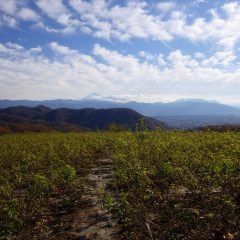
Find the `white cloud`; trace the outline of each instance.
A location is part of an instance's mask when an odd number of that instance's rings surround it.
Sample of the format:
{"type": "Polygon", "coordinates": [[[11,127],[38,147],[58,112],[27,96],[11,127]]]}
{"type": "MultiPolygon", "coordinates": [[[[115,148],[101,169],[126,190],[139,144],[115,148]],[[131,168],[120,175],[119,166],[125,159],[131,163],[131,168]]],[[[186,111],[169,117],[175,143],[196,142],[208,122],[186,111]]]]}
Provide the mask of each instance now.
{"type": "Polygon", "coordinates": [[[239,13],[239,3],[235,1],[236,2],[233,2],[227,3],[222,6],[222,8],[225,12],[227,15],[231,17],[231,16],[239,13]]]}
{"type": "Polygon", "coordinates": [[[214,44],[215,43],[220,47],[224,47],[226,51],[232,50],[240,39],[239,25],[240,19],[240,2],[231,2],[223,5],[222,9],[225,14],[222,18],[216,9],[211,9],[212,19],[209,21],[203,18],[198,18],[194,20],[193,24],[185,24],[184,30],[178,35],[184,37],[193,41],[210,41],[214,44]]]}
{"type": "Polygon", "coordinates": [[[125,41],[131,38],[140,38],[147,39],[149,38],[159,40],[171,40],[172,38],[171,34],[169,34],[164,24],[159,18],[149,14],[146,9],[147,7],[146,3],[129,1],[126,5],[122,6],[118,5],[115,5],[111,7],[103,0],[93,1],[89,2],[80,0],[70,0],[70,5],[78,12],[82,19],[89,28],[93,30],[95,36],[98,37],[107,39],[114,38],[120,39],[121,41],[125,41]]]}
{"type": "Polygon", "coordinates": [[[194,2],[195,4],[199,4],[208,2],[208,0],[195,0],[194,2]]]}
{"type": "Polygon", "coordinates": [[[17,9],[16,2],[15,0],[0,0],[0,11],[1,11],[7,14],[11,14],[15,13],[16,9],[17,9]]]}
{"type": "Polygon", "coordinates": [[[7,48],[8,47],[10,49],[19,50],[23,50],[24,48],[24,47],[20,45],[15,43],[8,42],[5,44],[7,48]]]}
{"type": "Polygon", "coordinates": [[[7,50],[7,47],[4,46],[6,45],[0,44],[0,53],[4,53],[7,52],[8,48],[7,50]]]}
{"type": "Polygon", "coordinates": [[[38,21],[40,20],[40,16],[33,10],[27,7],[27,0],[20,0],[22,1],[14,0],[0,0],[0,25],[5,26],[12,28],[17,28],[20,20],[25,21],[38,21]]]}
{"type": "MultiPolygon", "coordinates": [[[[0,0],[0,25],[4,25],[12,28],[20,26],[19,21],[33,21],[37,22],[34,26],[45,30],[50,33],[72,34],[80,31],[86,34],[90,34],[98,38],[109,40],[117,39],[123,41],[128,41],[135,38],[165,42],[169,42],[181,38],[196,43],[208,43],[217,48],[224,48],[224,51],[231,51],[240,40],[239,21],[240,23],[240,2],[236,1],[220,4],[216,7],[209,10],[210,18],[203,11],[201,17],[194,17],[194,14],[188,14],[191,10],[191,4],[177,10],[176,2],[172,1],[165,1],[153,4],[148,2],[136,1],[125,1],[122,5],[118,4],[114,1],[98,0],[71,0],[67,1],[59,0],[37,0],[33,2],[41,11],[37,12],[31,8],[30,1],[24,0],[20,1],[14,0],[0,0]],[[46,16],[60,24],[60,28],[55,28],[47,19],[46,16]],[[154,7],[160,11],[151,11],[154,7]],[[164,16],[163,12],[170,13],[164,16]]],[[[194,1],[199,4],[204,1],[194,1]]]]}
{"type": "Polygon", "coordinates": [[[0,14],[0,26],[6,26],[12,28],[17,28],[18,23],[17,23],[16,19],[10,16],[4,14],[1,16],[0,14]]]}
{"type": "Polygon", "coordinates": [[[40,20],[40,16],[37,14],[32,10],[28,8],[22,8],[18,13],[19,18],[20,18],[25,21],[38,21],[40,20]]]}
{"type": "Polygon", "coordinates": [[[42,29],[47,32],[49,33],[60,34],[66,35],[73,34],[75,32],[75,28],[71,26],[69,26],[61,28],[55,28],[49,27],[45,24],[43,22],[39,22],[31,26],[34,28],[38,29],[42,29]]]}
{"type": "Polygon", "coordinates": [[[201,52],[196,52],[194,55],[195,58],[198,59],[204,59],[205,58],[205,54],[201,52]]]}
{"type": "Polygon", "coordinates": [[[146,84],[143,79],[145,79],[148,83],[149,84],[153,84],[159,81],[160,72],[157,66],[155,66],[152,64],[145,62],[141,63],[138,58],[135,57],[131,55],[123,55],[115,51],[111,51],[97,44],[95,44],[93,52],[95,55],[101,57],[108,66],[114,67],[117,72],[121,78],[123,82],[124,83],[129,85],[130,89],[138,89],[142,88],[142,86],[146,84]]]}
{"type": "Polygon", "coordinates": [[[160,53],[157,58],[158,62],[160,66],[166,66],[167,64],[165,58],[165,56],[164,55],[160,53]]]}
{"type": "Polygon", "coordinates": [[[42,48],[39,46],[33,48],[32,49],[31,47],[30,52],[34,53],[38,53],[42,52],[42,48]]]}
{"type": "Polygon", "coordinates": [[[139,53],[139,57],[140,56],[147,61],[151,61],[156,60],[154,59],[158,57],[150,53],[144,51],[140,51],[139,53]]]}
{"type": "Polygon", "coordinates": [[[55,28],[47,26],[44,22],[40,22],[34,26],[40,28],[41,28],[50,33],[54,33],[71,34],[76,32],[76,29],[82,29],[82,22],[78,19],[72,17],[72,13],[71,12],[64,4],[62,0],[36,0],[36,4],[42,11],[45,14],[50,18],[54,20],[58,23],[64,27],[60,28],[55,28]]]}
{"type": "Polygon", "coordinates": [[[60,15],[61,16],[65,14],[69,14],[69,12],[68,10],[63,3],[62,0],[37,0],[36,3],[37,6],[46,14],[51,18],[56,19],[58,19],[60,15]]]}
{"type": "Polygon", "coordinates": [[[55,53],[60,54],[67,55],[71,55],[78,54],[78,51],[77,50],[73,50],[65,46],[59,45],[59,44],[55,42],[51,42],[49,45],[50,47],[55,53]]]}
{"type": "MultiPolygon", "coordinates": [[[[215,44],[226,49],[232,49],[240,39],[239,25],[240,19],[240,2],[232,2],[223,4],[221,9],[225,14],[225,16],[222,15],[220,9],[211,9],[212,19],[208,20],[204,15],[202,17],[194,18],[189,21],[188,14],[182,11],[176,11],[174,2],[162,2],[158,4],[158,10],[159,8],[163,11],[168,11],[171,13],[167,19],[163,20],[161,15],[154,15],[150,12],[147,4],[145,3],[133,2],[131,1],[122,6],[118,5],[111,6],[102,0],[94,1],[70,0],[70,4],[79,14],[82,20],[91,30],[96,37],[108,39],[116,38],[121,40],[126,41],[132,38],[136,38],[166,41],[172,41],[172,40],[180,37],[195,42],[205,42],[210,41],[215,44]]],[[[204,1],[198,1],[199,3],[204,1]]]]}
{"type": "Polygon", "coordinates": [[[229,52],[217,52],[212,56],[209,58],[202,61],[202,64],[207,66],[208,65],[222,65],[226,67],[226,66],[230,65],[233,61],[237,59],[237,58],[232,52],[228,51],[229,52]]]}
{"type": "Polygon", "coordinates": [[[156,64],[158,63],[160,68],[161,67],[162,67],[167,65],[166,60],[164,54],[160,53],[158,55],[143,51],[140,51],[139,54],[139,56],[147,62],[149,63],[156,64]]]}
{"type": "Polygon", "coordinates": [[[183,55],[181,51],[180,50],[177,50],[173,51],[169,54],[168,59],[175,67],[198,67],[199,65],[198,61],[192,58],[191,56],[187,55],[183,55]]]}
{"type": "MultiPolygon", "coordinates": [[[[128,99],[145,101],[172,100],[178,98],[203,97],[207,99],[213,99],[222,100],[221,96],[227,99],[233,98],[237,99],[238,95],[237,89],[240,87],[240,73],[238,66],[222,69],[217,66],[209,64],[205,65],[195,58],[189,55],[184,55],[180,50],[176,50],[167,55],[159,54],[158,57],[163,61],[161,67],[158,63],[142,62],[138,57],[131,55],[125,55],[118,52],[107,49],[97,44],[93,48],[93,56],[85,54],[65,46],[63,46],[56,42],[53,42],[48,45],[52,52],[54,57],[50,60],[44,53],[40,46],[33,48],[27,49],[20,45],[15,43],[0,44],[0,93],[2,97],[9,98],[9,92],[14,93],[16,98],[44,99],[49,98],[74,98],[78,99],[96,91],[104,96],[120,96],[124,94],[128,99]]],[[[216,57],[222,63],[231,61],[227,58],[232,55],[222,52],[217,52],[211,57],[216,57]]]]}
{"type": "Polygon", "coordinates": [[[16,59],[21,60],[21,58],[29,58],[32,56],[39,56],[41,55],[36,55],[34,54],[39,54],[42,52],[42,48],[39,46],[38,46],[34,48],[26,49],[22,46],[18,44],[10,42],[8,42],[4,44],[0,44],[0,55],[2,54],[1,58],[2,57],[3,59],[7,58],[6,59],[10,58],[11,60],[16,59]]]}
{"type": "Polygon", "coordinates": [[[175,8],[177,7],[175,6],[177,6],[175,2],[171,2],[170,1],[166,2],[162,2],[158,3],[157,7],[158,9],[159,10],[163,12],[167,12],[175,8]]]}

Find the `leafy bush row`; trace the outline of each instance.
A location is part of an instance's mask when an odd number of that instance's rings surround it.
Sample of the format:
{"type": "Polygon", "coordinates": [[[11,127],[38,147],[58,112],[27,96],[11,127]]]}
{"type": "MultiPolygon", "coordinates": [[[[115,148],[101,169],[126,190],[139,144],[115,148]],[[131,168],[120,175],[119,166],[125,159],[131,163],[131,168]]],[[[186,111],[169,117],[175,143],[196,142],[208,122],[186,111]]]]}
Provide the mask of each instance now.
{"type": "Polygon", "coordinates": [[[119,194],[107,202],[108,207],[120,215],[125,229],[124,239],[152,239],[185,239],[240,239],[240,137],[239,133],[189,132],[147,132],[142,131],[134,134],[130,133],[119,135],[113,151],[115,169],[112,184],[112,188],[119,194]]]}
{"type": "Polygon", "coordinates": [[[94,133],[72,134],[59,134],[34,134],[8,135],[0,136],[0,238],[4,239],[11,234],[18,234],[21,229],[25,229],[31,224],[36,228],[36,223],[42,220],[36,217],[47,211],[49,207],[55,198],[65,201],[73,201],[75,196],[79,199],[85,180],[86,175],[94,164],[95,159],[104,153],[105,136],[97,137],[94,133]]]}

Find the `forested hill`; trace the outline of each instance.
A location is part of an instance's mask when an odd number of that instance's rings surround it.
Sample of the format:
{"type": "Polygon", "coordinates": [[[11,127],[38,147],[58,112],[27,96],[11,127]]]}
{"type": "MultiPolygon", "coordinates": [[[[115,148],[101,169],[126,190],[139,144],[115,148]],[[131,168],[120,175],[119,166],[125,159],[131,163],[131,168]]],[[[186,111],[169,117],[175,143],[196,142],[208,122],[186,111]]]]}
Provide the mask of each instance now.
{"type": "Polygon", "coordinates": [[[10,132],[17,128],[16,132],[22,130],[18,128],[23,128],[23,132],[27,126],[29,132],[31,128],[30,126],[34,127],[34,131],[38,130],[37,126],[45,128],[45,130],[51,130],[51,129],[67,131],[70,130],[104,130],[109,128],[109,126],[116,127],[116,126],[121,127],[128,129],[134,130],[136,126],[140,119],[144,119],[144,122],[147,129],[152,130],[159,128],[165,128],[165,125],[159,121],[142,115],[133,110],[125,108],[101,109],[85,108],[87,109],[71,109],[65,108],[51,109],[47,107],[41,105],[33,108],[20,106],[15,107],[11,107],[4,109],[0,109],[0,120],[2,128],[10,128],[10,132]]]}
{"type": "Polygon", "coordinates": [[[121,102],[101,100],[86,99],[78,100],[65,100],[60,99],[56,100],[44,100],[40,101],[28,100],[0,100],[0,109],[9,107],[18,106],[22,106],[35,107],[39,105],[43,105],[49,107],[53,109],[59,108],[78,109],[89,108],[100,109],[123,108],[128,108],[138,112],[139,113],[148,116],[170,116],[201,115],[240,115],[240,108],[226,105],[218,102],[198,99],[185,99],[166,103],[160,102],[153,103],[135,102],[121,102]]]}

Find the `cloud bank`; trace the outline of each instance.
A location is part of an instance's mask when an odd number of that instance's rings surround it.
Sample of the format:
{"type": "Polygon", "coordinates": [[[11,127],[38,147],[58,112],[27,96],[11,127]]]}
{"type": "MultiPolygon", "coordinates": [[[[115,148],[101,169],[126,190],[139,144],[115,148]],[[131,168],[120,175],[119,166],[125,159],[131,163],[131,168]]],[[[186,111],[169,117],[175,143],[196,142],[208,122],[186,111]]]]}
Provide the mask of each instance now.
{"type": "Polygon", "coordinates": [[[172,100],[186,96],[192,97],[198,97],[205,93],[205,99],[212,98],[219,100],[223,100],[221,96],[223,92],[228,99],[230,100],[238,95],[237,88],[240,87],[240,69],[232,66],[235,56],[227,52],[218,52],[209,58],[194,58],[188,55],[184,55],[180,50],[175,50],[166,55],[159,52],[159,56],[154,56],[149,60],[144,59],[140,56],[126,55],[116,51],[110,50],[98,44],[93,45],[92,54],[84,54],[74,49],[61,45],[56,42],[49,43],[47,47],[53,54],[52,60],[47,57],[41,47],[37,46],[33,48],[27,49],[20,45],[8,42],[10,43],[0,44],[0,82],[1,96],[6,99],[10,90],[14,95],[16,99],[23,98],[37,99],[54,98],[72,98],[79,99],[97,90],[101,94],[107,96],[119,96],[124,95],[130,99],[139,92],[142,100],[151,101],[151,96],[153,101],[162,100],[172,100]],[[219,68],[220,65],[229,66],[223,69],[219,68]],[[164,64],[157,61],[160,56],[164,64]]]}

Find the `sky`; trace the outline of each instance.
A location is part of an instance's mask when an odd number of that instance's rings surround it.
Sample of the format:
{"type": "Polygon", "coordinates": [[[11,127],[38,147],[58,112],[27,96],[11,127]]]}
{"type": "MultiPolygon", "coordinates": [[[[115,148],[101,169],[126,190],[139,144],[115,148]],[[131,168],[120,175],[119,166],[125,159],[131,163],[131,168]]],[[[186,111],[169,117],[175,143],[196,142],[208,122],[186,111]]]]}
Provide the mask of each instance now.
{"type": "Polygon", "coordinates": [[[240,104],[240,1],[208,0],[183,0],[179,1],[135,0],[0,0],[0,99],[31,99],[35,100],[52,99],[79,99],[86,98],[109,99],[129,101],[131,100],[149,102],[167,102],[179,99],[197,98],[218,101],[231,104],[240,104]]]}

